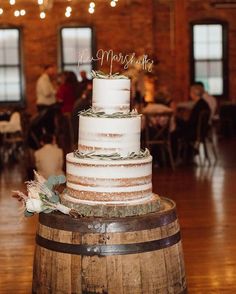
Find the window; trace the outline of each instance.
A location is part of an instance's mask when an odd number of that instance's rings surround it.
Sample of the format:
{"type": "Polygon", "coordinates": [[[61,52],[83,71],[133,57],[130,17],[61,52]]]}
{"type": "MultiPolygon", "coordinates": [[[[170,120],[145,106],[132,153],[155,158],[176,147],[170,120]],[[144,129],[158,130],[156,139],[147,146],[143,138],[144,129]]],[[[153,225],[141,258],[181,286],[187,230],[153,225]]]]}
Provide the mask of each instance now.
{"type": "Polygon", "coordinates": [[[61,39],[61,64],[62,70],[74,71],[78,76],[80,71],[84,70],[90,75],[92,68],[92,60],[91,62],[92,54],[92,29],[88,27],[67,27],[61,29],[60,35],[61,39]],[[78,65],[79,59],[83,59],[83,64],[78,65]]]}
{"type": "Polygon", "coordinates": [[[0,28],[0,102],[8,103],[9,102],[20,102],[22,99],[22,79],[21,69],[20,46],[20,33],[19,29],[13,28],[0,28]]]}
{"type": "Polygon", "coordinates": [[[196,81],[200,81],[204,83],[206,89],[210,94],[215,95],[221,96],[226,94],[226,80],[225,71],[226,67],[225,60],[225,46],[224,37],[225,31],[223,25],[218,23],[210,24],[194,24],[192,27],[192,58],[192,66],[193,64],[192,73],[192,82],[196,81]]]}

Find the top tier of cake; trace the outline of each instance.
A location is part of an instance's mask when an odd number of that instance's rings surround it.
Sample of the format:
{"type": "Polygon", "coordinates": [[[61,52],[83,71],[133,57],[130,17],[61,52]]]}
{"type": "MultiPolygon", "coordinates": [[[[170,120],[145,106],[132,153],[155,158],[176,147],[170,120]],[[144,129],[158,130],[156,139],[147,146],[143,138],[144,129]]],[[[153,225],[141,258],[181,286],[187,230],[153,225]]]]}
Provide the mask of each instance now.
{"type": "Polygon", "coordinates": [[[123,79],[117,79],[113,78],[109,79],[105,79],[93,78],[93,83],[92,108],[96,112],[104,112],[108,114],[113,114],[111,113],[119,112],[128,113],[130,110],[130,80],[122,78],[123,79]]]}

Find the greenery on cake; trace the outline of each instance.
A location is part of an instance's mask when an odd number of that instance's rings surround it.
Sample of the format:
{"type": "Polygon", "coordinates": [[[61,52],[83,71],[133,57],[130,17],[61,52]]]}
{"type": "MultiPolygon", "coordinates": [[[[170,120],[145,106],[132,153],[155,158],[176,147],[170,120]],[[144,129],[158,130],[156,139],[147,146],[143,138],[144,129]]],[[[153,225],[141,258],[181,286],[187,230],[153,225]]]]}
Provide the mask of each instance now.
{"type": "Polygon", "coordinates": [[[90,117],[110,118],[127,118],[141,116],[135,109],[130,112],[126,113],[121,112],[117,112],[110,114],[108,114],[104,112],[96,112],[91,108],[88,109],[80,112],[79,111],[79,115],[90,117]]]}
{"type": "Polygon", "coordinates": [[[100,71],[95,71],[93,69],[91,73],[92,77],[92,78],[105,79],[127,79],[129,78],[124,75],[120,75],[119,73],[109,74],[105,74],[104,72],[100,71]]]}
{"type": "Polygon", "coordinates": [[[79,151],[79,150],[74,151],[74,156],[81,159],[90,159],[109,160],[125,160],[142,159],[147,157],[150,156],[150,153],[148,149],[147,148],[143,150],[139,150],[141,151],[137,153],[136,152],[132,152],[129,154],[125,156],[122,156],[122,155],[118,153],[104,154],[96,154],[95,151],[87,152],[87,153],[79,151]]]}

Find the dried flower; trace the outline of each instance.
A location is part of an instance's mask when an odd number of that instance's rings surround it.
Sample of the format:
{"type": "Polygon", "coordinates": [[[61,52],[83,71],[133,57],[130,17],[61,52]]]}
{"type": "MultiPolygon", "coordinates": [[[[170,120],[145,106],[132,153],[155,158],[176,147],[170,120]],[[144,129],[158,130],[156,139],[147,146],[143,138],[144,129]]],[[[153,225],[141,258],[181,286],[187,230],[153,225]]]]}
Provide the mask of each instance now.
{"type": "Polygon", "coordinates": [[[56,210],[66,214],[78,217],[78,212],[76,215],[76,211],[73,210],[60,203],[60,198],[58,192],[53,188],[59,185],[65,183],[66,179],[65,176],[52,176],[47,180],[40,175],[35,172],[35,179],[37,180],[27,182],[27,188],[28,196],[20,191],[13,191],[13,197],[17,198],[18,201],[22,202],[25,209],[24,212],[25,216],[31,216],[35,214],[33,213],[38,213],[42,212],[49,213],[56,210]]]}

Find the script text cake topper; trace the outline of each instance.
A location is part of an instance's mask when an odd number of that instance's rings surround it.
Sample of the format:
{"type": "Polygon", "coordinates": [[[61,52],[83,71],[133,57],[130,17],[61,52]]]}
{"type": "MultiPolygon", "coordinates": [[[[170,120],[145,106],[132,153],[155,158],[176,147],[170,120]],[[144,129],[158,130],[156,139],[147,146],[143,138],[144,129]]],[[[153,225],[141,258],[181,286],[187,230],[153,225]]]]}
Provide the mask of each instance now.
{"type": "Polygon", "coordinates": [[[120,52],[119,53],[115,53],[112,49],[108,50],[99,49],[96,53],[96,55],[91,57],[89,53],[88,55],[88,50],[83,50],[79,52],[79,56],[78,65],[80,65],[86,63],[95,61],[98,62],[101,67],[102,67],[105,62],[109,65],[109,72],[111,76],[114,62],[118,63],[122,65],[123,65],[124,70],[127,70],[131,65],[136,66],[134,65],[139,65],[141,69],[146,71],[151,72],[153,67],[154,61],[149,58],[147,54],[143,54],[143,55],[138,57],[137,58],[136,53],[124,54],[120,52]]]}

